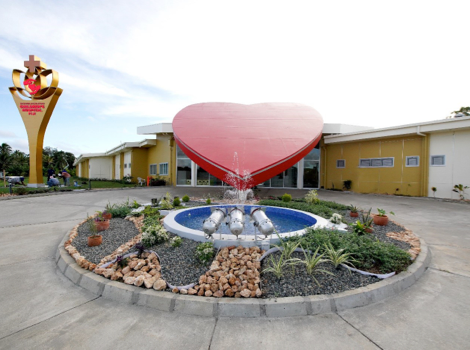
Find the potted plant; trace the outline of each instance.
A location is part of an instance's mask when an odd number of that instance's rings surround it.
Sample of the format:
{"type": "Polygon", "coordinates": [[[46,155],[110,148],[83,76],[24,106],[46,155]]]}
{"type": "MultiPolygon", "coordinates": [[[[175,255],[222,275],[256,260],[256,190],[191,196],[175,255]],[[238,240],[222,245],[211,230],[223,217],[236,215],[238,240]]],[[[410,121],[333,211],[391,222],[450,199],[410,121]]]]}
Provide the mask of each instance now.
{"type": "MultiPolygon", "coordinates": [[[[377,207],[378,213],[378,214],[374,216],[373,220],[374,224],[378,225],[383,226],[387,225],[388,221],[388,216],[385,214],[387,214],[385,210],[378,208],[377,207]]],[[[391,210],[389,214],[395,215],[391,210]]]]}
{"type": "Polygon", "coordinates": [[[361,215],[361,220],[364,226],[364,228],[365,232],[370,233],[374,232],[373,231],[372,227],[373,219],[370,214],[371,212],[371,207],[368,212],[365,215],[363,211],[361,215]]]}
{"type": "Polygon", "coordinates": [[[358,209],[356,206],[352,205],[350,207],[350,217],[357,217],[359,216],[358,209]]]}
{"type": "Polygon", "coordinates": [[[110,220],[112,217],[112,213],[111,213],[106,210],[105,209],[102,213],[102,217],[107,220],[110,220]]]}
{"type": "Polygon", "coordinates": [[[98,232],[103,231],[109,228],[109,224],[110,224],[109,220],[104,218],[101,211],[100,213],[98,210],[97,214],[98,214],[94,219],[95,225],[97,229],[98,232]]]}
{"type": "Polygon", "coordinates": [[[102,236],[97,234],[98,230],[94,220],[90,218],[87,222],[89,231],[90,231],[90,235],[88,238],[88,245],[89,247],[98,246],[102,243],[102,236]]]}

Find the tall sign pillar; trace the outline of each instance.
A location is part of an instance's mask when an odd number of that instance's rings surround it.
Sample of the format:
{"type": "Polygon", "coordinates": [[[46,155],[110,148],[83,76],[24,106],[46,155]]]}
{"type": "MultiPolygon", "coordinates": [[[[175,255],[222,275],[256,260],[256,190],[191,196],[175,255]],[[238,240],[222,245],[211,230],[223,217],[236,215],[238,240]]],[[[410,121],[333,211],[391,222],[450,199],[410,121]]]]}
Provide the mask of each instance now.
{"type": "Polygon", "coordinates": [[[34,55],[30,55],[29,60],[24,62],[24,66],[29,69],[25,72],[14,68],[12,76],[14,87],[9,88],[24,123],[27,132],[28,138],[30,158],[29,187],[40,187],[44,186],[42,170],[42,157],[44,136],[47,126],[57,102],[63,90],[58,87],[59,76],[57,72],[51,69],[46,69],[46,64],[34,55]],[[49,85],[46,78],[51,76],[49,85]]]}

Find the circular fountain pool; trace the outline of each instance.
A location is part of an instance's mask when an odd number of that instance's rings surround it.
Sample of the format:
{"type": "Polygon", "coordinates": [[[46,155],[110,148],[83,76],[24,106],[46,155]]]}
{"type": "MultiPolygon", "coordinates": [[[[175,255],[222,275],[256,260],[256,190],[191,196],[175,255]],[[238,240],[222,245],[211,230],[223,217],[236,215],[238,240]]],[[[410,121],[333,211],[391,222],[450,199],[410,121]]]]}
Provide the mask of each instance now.
{"type": "MultiPolygon", "coordinates": [[[[204,220],[210,216],[212,207],[222,208],[226,209],[235,207],[232,205],[224,206],[208,206],[185,209],[172,212],[165,217],[164,224],[165,228],[169,231],[180,236],[201,242],[208,241],[205,236],[202,230],[204,220]]],[[[328,221],[318,216],[308,213],[292,209],[266,206],[266,215],[272,222],[277,232],[281,238],[289,237],[295,235],[303,235],[307,227],[321,227],[328,226],[328,221]]],[[[235,245],[249,246],[274,244],[280,240],[276,234],[267,239],[262,240],[263,236],[259,233],[250,220],[250,212],[252,208],[261,206],[244,205],[245,217],[245,228],[242,234],[238,238],[232,234],[226,224],[222,223],[216,233],[212,234],[212,239],[216,247],[235,245]]]]}

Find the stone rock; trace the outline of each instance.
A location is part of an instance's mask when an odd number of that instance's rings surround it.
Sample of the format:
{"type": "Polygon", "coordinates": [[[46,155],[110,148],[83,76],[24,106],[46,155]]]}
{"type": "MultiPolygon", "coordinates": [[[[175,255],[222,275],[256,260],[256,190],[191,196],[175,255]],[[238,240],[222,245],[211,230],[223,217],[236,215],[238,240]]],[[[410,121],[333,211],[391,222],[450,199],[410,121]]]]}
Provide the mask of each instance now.
{"type": "Polygon", "coordinates": [[[220,298],[224,296],[224,292],[221,290],[216,291],[213,295],[213,297],[220,298]]]}
{"type": "Polygon", "coordinates": [[[247,298],[251,297],[251,291],[249,289],[245,289],[241,291],[240,294],[243,297],[247,298]]]}
{"type": "Polygon", "coordinates": [[[123,277],[123,274],[119,271],[115,272],[111,277],[111,280],[115,281],[123,277]]]}
{"type": "Polygon", "coordinates": [[[220,279],[219,277],[219,282],[223,284],[223,285],[227,283],[228,283],[228,282],[227,278],[223,277],[221,277],[220,279]]]}
{"type": "Polygon", "coordinates": [[[213,296],[212,295],[213,293],[209,290],[206,290],[205,295],[207,297],[213,296]]]}
{"type": "Polygon", "coordinates": [[[141,275],[137,277],[136,278],[134,282],[134,285],[139,287],[144,283],[144,279],[145,279],[143,275],[141,275]]]}
{"type": "Polygon", "coordinates": [[[230,288],[230,285],[227,283],[225,283],[222,287],[221,289],[226,290],[230,288]]]}
{"type": "Polygon", "coordinates": [[[204,284],[204,290],[206,290],[206,291],[211,289],[211,285],[209,284],[204,284]]]}
{"type": "Polygon", "coordinates": [[[144,284],[147,289],[148,289],[152,288],[156,280],[156,278],[152,277],[150,278],[145,278],[144,280],[144,284]]]}
{"type": "Polygon", "coordinates": [[[148,266],[143,266],[140,271],[144,272],[148,272],[150,269],[150,267],[148,266]]]}
{"type": "Polygon", "coordinates": [[[125,277],[124,279],[124,283],[131,285],[133,284],[136,278],[134,277],[125,277]]]}
{"type": "Polygon", "coordinates": [[[236,298],[240,298],[241,296],[240,292],[236,292],[234,296],[236,298]]]}
{"type": "Polygon", "coordinates": [[[134,270],[139,270],[146,264],[144,260],[140,259],[142,260],[138,260],[138,262],[136,266],[135,265],[134,270]]]}
{"type": "Polygon", "coordinates": [[[179,289],[176,287],[175,286],[172,290],[172,292],[176,294],[179,293],[179,289]]]}
{"type": "Polygon", "coordinates": [[[256,289],[255,293],[256,297],[261,297],[262,293],[262,292],[259,288],[257,289],[256,289]]]}
{"type": "Polygon", "coordinates": [[[231,286],[235,285],[236,281],[236,278],[235,277],[231,277],[229,280],[230,285],[233,285],[231,286]]]}
{"type": "Polygon", "coordinates": [[[122,269],[122,274],[125,275],[132,270],[131,269],[129,266],[126,266],[126,267],[122,269]]]}
{"type": "Polygon", "coordinates": [[[188,294],[188,290],[186,289],[181,289],[180,291],[180,295],[181,294],[185,295],[188,294]]]}
{"type": "Polygon", "coordinates": [[[135,270],[134,277],[136,277],[140,276],[144,274],[145,273],[140,270],[137,270],[136,272],[135,270]]]}
{"type": "Polygon", "coordinates": [[[193,295],[197,294],[197,290],[193,288],[189,288],[187,292],[189,295],[193,295]]]}
{"type": "Polygon", "coordinates": [[[153,286],[153,289],[160,291],[166,289],[166,282],[162,279],[161,278],[156,280],[153,286]]]}
{"type": "Polygon", "coordinates": [[[225,290],[224,294],[229,297],[233,297],[235,293],[234,292],[233,290],[229,288],[230,289],[225,290]]]}
{"type": "Polygon", "coordinates": [[[205,293],[205,292],[204,288],[200,288],[198,291],[197,295],[199,296],[203,296],[205,293]]]}
{"type": "Polygon", "coordinates": [[[132,271],[128,272],[128,273],[124,275],[124,278],[129,277],[133,277],[135,272],[133,271],[132,271]]]}
{"type": "Polygon", "coordinates": [[[128,266],[130,269],[134,269],[137,265],[138,263],[138,261],[134,260],[132,262],[131,260],[128,264],[128,266]]]}
{"type": "Polygon", "coordinates": [[[103,272],[103,276],[106,278],[110,278],[115,272],[115,270],[113,269],[105,269],[103,272]]]}
{"type": "Polygon", "coordinates": [[[154,276],[159,272],[155,269],[153,269],[149,271],[149,274],[153,276],[154,276]]]}
{"type": "Polygon", "coordinates": [[[215,284],[211,284],[210,286],[210,290],[214,293],[219,290],[219,285],[214,283],[215,284]]]}

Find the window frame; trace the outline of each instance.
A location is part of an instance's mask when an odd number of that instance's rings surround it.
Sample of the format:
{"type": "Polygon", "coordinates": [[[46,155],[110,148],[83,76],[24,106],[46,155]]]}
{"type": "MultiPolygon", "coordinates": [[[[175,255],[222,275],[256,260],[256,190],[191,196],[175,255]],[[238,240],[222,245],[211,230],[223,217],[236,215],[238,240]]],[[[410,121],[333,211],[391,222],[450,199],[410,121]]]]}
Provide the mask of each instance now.
{"type": "Polygon", "coordinates": [[[359,158],[359,168],[393,168],[395,165],[395,160],[394,162],[395,157],[376,157],[372,158],[359,158]],[[392,165],[383,165],[384,160],[392,160],[392,165]],[[382,165],[373,165],[373,161],[378,161],[376,160],[380,160],[382,165]],[[361,165],[362,161],[363,163],[364,161],[368,161],[369,163],[369,165],[361,165]]]}
{"type": "Polygon", "coordinates": [[[159,175],[162,176],[167,176],[169,175],[169,171],[168,162],[163,162],[165,163],[159,163],[158,172],[159,170],[159,175]],[[166,173],[162,173],[162,166],[166,166],[166,173]]]}
{"type": "Polygon", "coordinates": [[[431,155],[430,158],[430,166],[437,167],[445,167],[446,165],[446,156],[441,154],[442,155],[431,155]],[[433,158],[435,157],[442,157],[443,159],[443,164],[433,164],[433,158]]]}
{"type": "Polygon", "coordinates": [[[336,168],[342,169],[346,167],[346,160],[344,159],[337,159],[336,162],[336,168]],[[343,165],[341,166],[339,166],[339,162],[343,162],[343,165]]]}
{"type": "Polygon", "coordinates": [[[149,175],[155,175],[156,177],[157,173],[157,164],[155,163],[153,164],[149,164],[149,175]],[[152,171],[152,166],[155,166],[155,171],[153,174],[152,171]]]}
{"type": "Polygon", "coordinates": [[[420,156],[406,156],[405,165],[405,167],[419,167],[420,165],[420,156]],[[416,165],[412,165],[408,164],[409,159],[413,159],[411,158],[417,158],[417,163],[416,165]]]}

